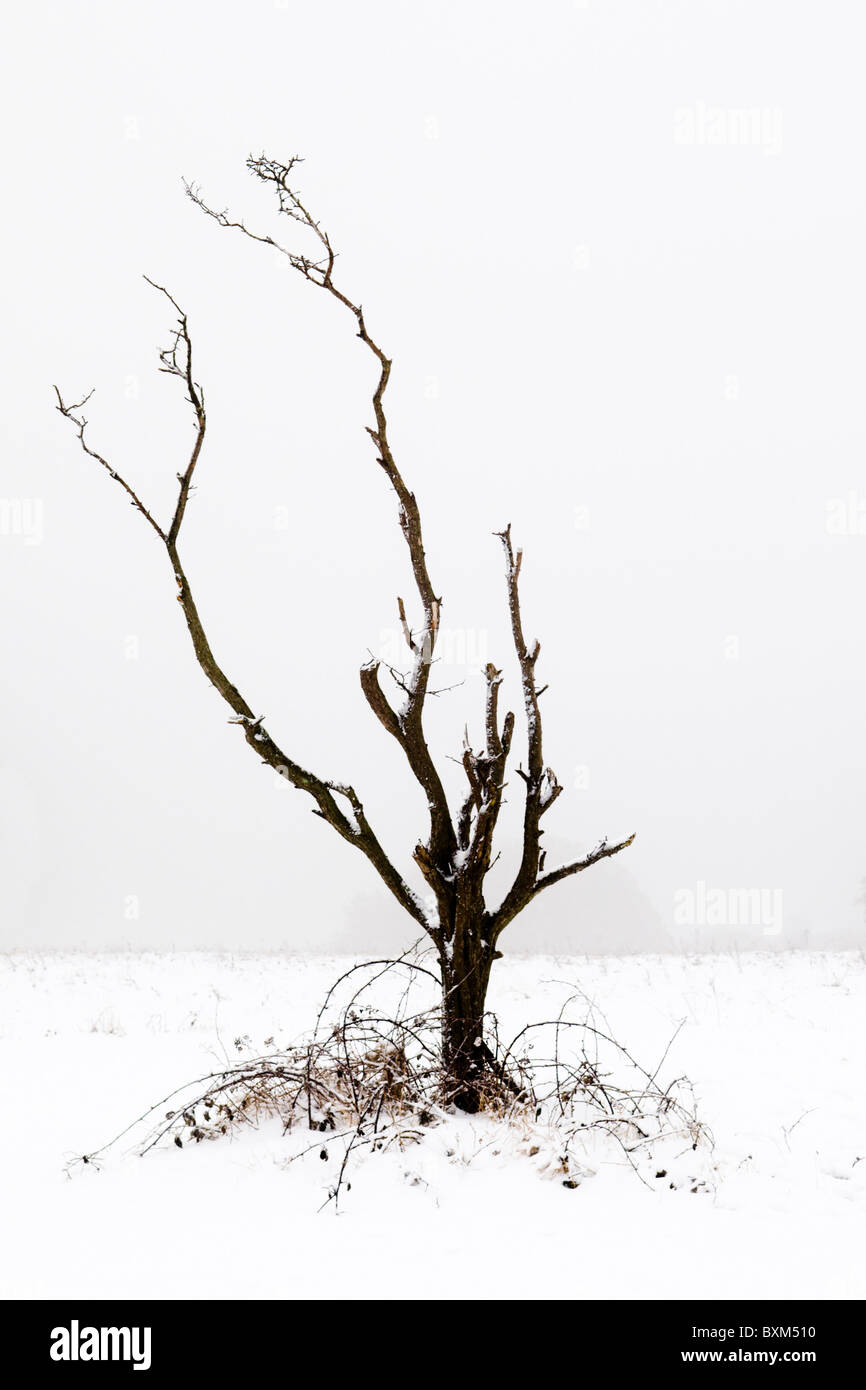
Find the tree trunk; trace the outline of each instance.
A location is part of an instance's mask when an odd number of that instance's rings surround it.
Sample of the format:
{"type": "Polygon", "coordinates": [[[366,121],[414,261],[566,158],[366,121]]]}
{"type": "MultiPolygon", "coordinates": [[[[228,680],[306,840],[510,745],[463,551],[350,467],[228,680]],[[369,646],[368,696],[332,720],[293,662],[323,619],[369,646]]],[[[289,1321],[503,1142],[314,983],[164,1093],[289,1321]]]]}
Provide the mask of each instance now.
{"type": "Polygon", "coordinates": [[[484,1038],[484,1017],[492,957],[486,943],[481,941],[474,932],[462,931],[454,935],[452,953],[442,961],[443,1003],[442,1027],[443,1047],[443,1062],[447,1079],[447,1098],[463,1111],[472,1114],[477,1113],[481,1106],[484,1075],[492,1057],[484,1038]]]}

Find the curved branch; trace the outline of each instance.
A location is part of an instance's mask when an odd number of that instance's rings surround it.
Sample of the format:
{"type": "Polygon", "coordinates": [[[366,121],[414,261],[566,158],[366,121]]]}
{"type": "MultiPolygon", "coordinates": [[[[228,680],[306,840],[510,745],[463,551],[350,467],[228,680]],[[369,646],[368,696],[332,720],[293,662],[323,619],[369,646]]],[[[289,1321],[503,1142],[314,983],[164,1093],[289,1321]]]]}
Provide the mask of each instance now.
{"type": "Polygon", "coordinates": [[[185,472],[177,475],[180,486],[178,499],[172,521],[166,537],[166,545],[175,545],[184,517],[191,488],[193,475],[204,441],[206,430],[206,419],[203,388],[194,380],[192,364],[192,344],[186,315],[168,291],[145,275],[147,283],[164,295],[178,312],[178,323],[171,346],[160,352],[161,371],[179,378],[184,382],[187,390],[187,399],[193,407],[196,418],[196,439],[185,472]]]}
{"type": "Polygon", "coordinates": [[[605,839],[589,854],[583,859],[550,871],[544,875],[540,873],[544,863],[544,852],[539,853],[539,875],[527,891],[515,896],[513,888],[499,909],[489,915],[488,939],[495,944],[505,927],[536,897],[545,889],[604,860],[617,854],[631,845],[637,837],[634,833],[625,840],[610,846],[605,839]]]}
{"type": "Polygon", "coordinates": [[[292,252],[271,237],[251,232],[245,224],[209,207],[197,187],[185,181],[187,196],[222,227],[231,228],[280,252],[305,279],[328,292],[354,315],[358,336],[377,360],[379,373],[372,399],[375,427],[365,427],[377,448],[377,459],[398,498],[400,527],[408,548],[412,571],[425,617],[420,637],[413,640],[414,667],[405,685],[405,700],[399,712],[390,709],[375,676],[361,678],[365,695],[383,725],[399,740],[413,773],[427,795],[430,817],[429,852],[433,863],[444,872],[457,844],[445,791],[426,744],[423,729],[423,710],[440,620],[441,598],[436,595],[428,570],[417,501],[399,471],[390,445],[384,399],[393,363],[368,332],[362,306],[351,299],[332,281],[336,256],[326,231],[315,221],[287,180],[300,159],[293,156],[285,165],[263,156],[248,158],[247,167],[261,181],[275,188],[280,212],[307,229],[319,243],[320,255],[313,257],[292,252]]]}
{"type": "Polygon", "coordinates": [[[379,661],[373,661],[362,667],[359,674],[362,690],[369,705],[386,730],[396,739],[402,740],[402,732],[398,716],[389,703],[380,684],[378,676],[380,665],[379,661]]]}
{"type": "Polygon", "coordinates": [[[533,892],[533,897],[546,888],[570,876],[578,873],[598,862],[606,858],[612,857],[631,845],[637,837],[635,833],[623,841],[611,846],[604,840],[588,855],[583,859],[550,871],[539,878],[536,883],[533,892]]]}
{"type": "Polygon", "coordinates": [[[196,417],[196,439],[184,474],[178,474],[179,494],[170,528],[164,532],[131,488],[109,463],[87,445],[83,434],[87,421],[72,414],[91,398],[67,407],[56,387],[59,411],[76,425],[83,451],[98,460],[129,494],[132,503],[144,515],[165,546],[178,587],[177,599],[181,604],[197,661],[205,675],[236,716],[230,721],[242,727],[245,740],[262,761],[297,788],[308,793],[316,803],[315,813],[328,822],[344,840],[358,848],[367,858],[402,907],[437,940],[438,936],[423,906],[389,859],[367,820],[362,803],[352,787],[317,777],[287,756],[263,727],[263,717],[256,718],[249,704],[215,659],[181,561],[177,543],[189,496],[193,476],[205,438],[206,420],[203,389],[194,381],[192,370],[192,344],[186,316],[165,288],[156,286],[178,310],[179,318],[172,345],[160,353],[161,370],[183,380],[196,417]],[[350,815],[343,813],[334,797],[340,794],[349,802],[350,815]]]}

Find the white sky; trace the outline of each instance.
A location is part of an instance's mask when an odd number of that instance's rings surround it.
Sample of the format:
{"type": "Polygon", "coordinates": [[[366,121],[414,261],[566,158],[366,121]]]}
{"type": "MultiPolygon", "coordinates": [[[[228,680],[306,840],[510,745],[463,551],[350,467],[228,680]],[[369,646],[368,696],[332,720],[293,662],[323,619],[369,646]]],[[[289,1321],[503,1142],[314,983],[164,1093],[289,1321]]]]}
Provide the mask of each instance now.
{"type": "Polygon", "coordinates": [[[194,661],[167,560],[154,536],[53,410],[52,381],[73,397],[96,385],[89,436],[165,519],[193,432],[177,384],[155,371],[171,318],[141,273],[167,285],[188,311],[209,406],[209,434],[185,528],[184,561],[216,655],[288,753],[321,773],[355,781],[375,826],[404,866],[423,824],[423,799],[359,692],[356,669],[395,627],[395,595],[412,596],[394,505],[364,434],[374,372],[347,316],[258,247],[214,226],[182,196],[181,174],[260,230],[292,235],[243,166],[248,152],[306,156],[297,181],[341,253],[340,275],[395,364],[389,396],[393,447],[422,505],[431,575],[445,599],[442,685],[466,681],[431,709],[430,732],[441,755],[457,755],[464,722],[479,733],[483,661],[506,664],[519,710],[496,530],[509,520],[524,550],[525,627],[542,640],[546,754],[567,789],[547,821],[551,860],[638,831],[628,855],[550,893],[546,910],[509,928],[505,949],[533,949],[533,924],[603,924],[623,944],[649,943],[672,924],[675,894],[698,886],[782,890],[786,929],[818,938],[861,926],[866,772],[864,369],[863,13],[858,5],[724,0],[515,3],[113,3],[18,6],[7,18],[0,59],[5,153],[2,522],[4,697],[0,760],[3,945],[365,945],[404,928],[371,869],[254,759],[194,661]]]}

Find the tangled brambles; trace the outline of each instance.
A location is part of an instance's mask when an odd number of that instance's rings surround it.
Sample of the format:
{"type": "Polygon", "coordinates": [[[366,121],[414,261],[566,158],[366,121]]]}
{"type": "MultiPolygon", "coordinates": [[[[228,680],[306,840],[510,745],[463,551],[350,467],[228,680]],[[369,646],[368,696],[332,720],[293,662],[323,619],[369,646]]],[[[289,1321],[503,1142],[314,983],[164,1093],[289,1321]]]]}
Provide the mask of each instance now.
{"type": "MultiPolygon", "coordinates": [[[[137,1150],[143,1154],[165,1141],[181,1148],[232,1134],[267,1120],[279,1120],[283,1134],[310,1134],[312,1142],[296,1145],[289,1162],[317,1152],[322,1160],[337,1159],[327,1201],[339,1201],[350,1160],[362,1151],[406,1150],[458,1115],[452,1102],[453,1084],[442,1065],[441,1007],[439,978],[411,952],[399,959],[368,962],[347,970],[328,991],[311,1036],[292,1046],[253,1056],[249,1038],[236,1038],[237,1050],[250,1053],[243,1060],[184,1085],[83,1161],[96,1166],[110,1147],[142,1125],[146,1130],[137,1150]],[[389,995],[389,1007],[377,1001],[389,995]]],[[[536,1161],[538,1169],[573,1189],[602,1162],[627,1162],[645,1182],[669,1175],[659,1167],[659,1150],[691,1153],[712,1140],[697,1116],[689,1083],[682,1077],[663,1085],[659,1077],[671,1044],[654,1070],[645,1070],[612,1036],[592,1005],[580,993],[569,996],[557,1018],[527,1025],[507,1045],[501,1042],[496,1016],[486,1015],[480,1121],[494,1126],[495,1155],[509,1148],[536,1161]]]]}

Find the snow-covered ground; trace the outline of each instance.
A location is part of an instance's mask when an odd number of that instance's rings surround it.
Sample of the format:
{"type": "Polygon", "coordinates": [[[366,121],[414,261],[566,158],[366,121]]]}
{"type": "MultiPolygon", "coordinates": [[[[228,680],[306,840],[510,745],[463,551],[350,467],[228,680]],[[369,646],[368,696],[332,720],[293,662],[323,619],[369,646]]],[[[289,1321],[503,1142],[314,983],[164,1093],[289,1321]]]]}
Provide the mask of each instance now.
{"type": "Polygon", "coordinates": [[[179,1083],[237,1058],[234,1038],[288,1043],[312,1026],[324,992],[346,961],[235,955],[13,955],[0,956],[0,1191],[3,1195],[1,1294],[5,1297],[545,1298],[866,1297],[866,962],[860,954],[805,954],[597,959],[506,958],[497,966],[490,1003],[511,1033],[527,1021],[553,1015],[570,989],[582,988],[632,1055],[653,1069],[682,1019],[664,1074],[689,1076],[716,1146],[696,1153],[681,1144],[658,1157],[669,1177],[644,1183],[615,1145],[586,1152],[590,1178],[568,1189],[526,1140],[483,1118],[456,1117],[428,1131],[424,1144],[360,1158],[336,1215],[326,1200],[335,1165],[317,1156],[287,1164],[297,1145],[272,1121],[234,1138],[137,1156],[125,1142],[109,1152],[100,1170],[67,1161],[97,1148],[179,1083]]]}

